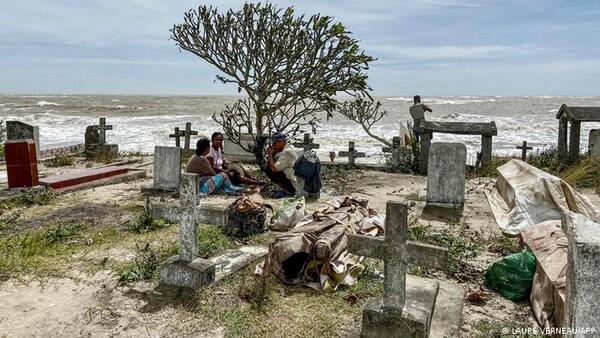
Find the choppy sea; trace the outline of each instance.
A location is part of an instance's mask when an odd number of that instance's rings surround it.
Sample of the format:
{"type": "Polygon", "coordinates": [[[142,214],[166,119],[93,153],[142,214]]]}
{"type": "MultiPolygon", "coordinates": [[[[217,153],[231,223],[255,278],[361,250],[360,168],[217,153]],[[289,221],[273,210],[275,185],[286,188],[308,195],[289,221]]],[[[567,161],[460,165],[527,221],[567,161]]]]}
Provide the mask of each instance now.
{"type": "MultiPolygon", "coordinates": [[[[192,127],[202,135],[208,135],[221,128],[212,119],[212,114],[239,99],[234,96],[114,96],[30,95],[24,96],[0,95],[0,118],[19,121],[40,126],[40,140],[43,149],[55,144],[83,143],[86,126],[98,123],[98,117],[106,117],[108,124],[114,125],[114,130],[107,132],[108,142],[118,144],[121,150],[130,151],[152,152],[155,145],[172,145],[175,141],[168,137],[175,127],[183,128],[186,122],[193,122],[192,127]]],[[[433,113],[427,116],[428,120],[476,122],[495,121],[498,128],[498,136],[494,138],[493,151],[497,154],[517,154],[521,152],[514,147],[526,140],[535,150],[556,145],[558,125],[555,115],[561,104],[576,106],[600,106],[600,96],[528,96],[514,97],[492,96],[439,96],[424,98],[424,103],[433,108],[433,113]]],[[[325,155],[332,151],[347,150],[348,141],[355,139],[357,150],[366,152],[368,156],[364,161],[376,162],[381,160],[381,145],[369,138],[359,125],[339,117],[323,122],[314,140],[321,145],[318,153],[325,155]]],[[[389,114],[374,127],[375,133],[390,138],[399,134],[399,124],[411,120],[408,111],[413,97],[378,97],[389,114]]],[[[444,134],[436,134],[433,142],[465,142],[469,153],[469,162],[473,161],[480,146],[480,137],[444,134]]],[[[600,123],[585,123],[582,127],[581,147],[587,149],[590,129],[600,129],[600,123]]]]}

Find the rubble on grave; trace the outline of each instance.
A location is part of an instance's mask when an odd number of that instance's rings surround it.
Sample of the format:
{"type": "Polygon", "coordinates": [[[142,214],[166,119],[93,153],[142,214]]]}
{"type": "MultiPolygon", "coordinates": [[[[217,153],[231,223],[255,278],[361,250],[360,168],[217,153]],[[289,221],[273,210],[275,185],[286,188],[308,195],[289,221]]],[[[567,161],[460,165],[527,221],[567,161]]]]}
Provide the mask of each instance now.
{"type": "Polygon", "coordinates": [[[337,289],[341,284],[351,285],[358,275],[362,272],[361,257],[347,252],[348,234],[366,234],[374,236],[383,234],[384,230],[383,217],[368,206],[368,200],[346,196],[337,197],[330,201],[328,206],[317,211],[301,222],[289,232],[279,237],[270,245],[267,259],[263,268],[281,281],[287,284],[305,285],[320,290],[337,289]]]}

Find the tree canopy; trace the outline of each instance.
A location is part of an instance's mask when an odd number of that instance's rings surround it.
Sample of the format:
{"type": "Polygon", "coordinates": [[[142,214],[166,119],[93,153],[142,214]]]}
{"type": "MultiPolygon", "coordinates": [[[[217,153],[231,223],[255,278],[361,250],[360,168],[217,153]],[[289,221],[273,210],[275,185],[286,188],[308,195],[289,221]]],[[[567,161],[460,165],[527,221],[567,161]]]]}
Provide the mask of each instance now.
{"type": "Polygon", "coordinates": [[[294,135],[303,128],[309,128],[315,133],[320,121],[318,112],[324,112],[329,118],[339,105],[335,95],[343,93],[353,96],[370,97],[366,71],[374,58],[366,54],[344,26],[331,17],[318,14],[307,17],[303,15],[296,16],[292,7],[281,9],[272,4],[258,4],[246,3],[240,11],[229,10],[222,14],[215,7],[203,5],[185,13],[183,23],[177,24],[171,29],[171,37],[181,49],[191,52],[217,68],[221,72],[215,78],[225,84],[232,83],[247,96],[213,115],[231,141],[246,146],[240,139],[241,134],[250,133],[255,140],[272,132],[279,131],[294,135]]]}

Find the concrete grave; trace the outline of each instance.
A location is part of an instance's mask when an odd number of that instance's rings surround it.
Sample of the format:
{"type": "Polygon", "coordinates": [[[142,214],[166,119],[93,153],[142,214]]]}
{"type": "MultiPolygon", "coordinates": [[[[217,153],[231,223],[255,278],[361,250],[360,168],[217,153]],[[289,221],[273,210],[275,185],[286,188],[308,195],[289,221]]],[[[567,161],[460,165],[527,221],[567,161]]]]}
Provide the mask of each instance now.
{"type": "Polygon", "coordinates": [[[600,129],[595,129],[590,131],[589,140],[589,149],[590,157],[596,159],[600,159],[600,129]]]}
{"type": "Polygon", "coordinates": [[[41,159],[40,149],[39,131],[39,127],[31,125],[18,121],[6,121],[6,129],[7,141],[14,140],[23,140],[30,139],[34,141],[36,149],[36,157],[38,160],[41,159]]]}
{"type": "Polygon", "coordinates": [[[348,151],[341,151],[337,154],[341,157],[348,157],[348,164],[351,166],[355,166],[356,164],[355,162],[356,158],[359,158],[367,156],[364,152],[360,152],[356,151],[355,146],[355,142],[353,141],[349,141],[349,146],[348,151]]]}
{"type": "Polygon", "coordinates": [[[435,143],[431,145],[428,164],[427,187],[427,205],[438,207],[461,207],[464,203],[465,199],[466,173],[466,146],[461,143],[435,143]]]}
{"type": "Polygon", "coordinates": [[[88,159],[92,158],[100,152],[105,152],[111,154],[114,156],[118,156],[118,145],[114,144],[106,144],[106,130],[112,130],[113,126],[111,125],[106,125],[106,121],[105,118],[100,118],[100,122],[99,125],[94,125],[86,127],[85,136],[84,142],[85,154],[88,159]]]}
{"type": "Polygon", "coordinates": [[[149,193],[170,193],[175,192],[179,189],[181,170],[181,157],[182,149],[178,147],[155,146],[154,155],[154,162],[153,185],[142,189],[142,192],[149,193]]]}
{"type": "Polygon", "coordinates": [[[598,303],[600,296],[600,276],[598,272],[600,268],[600,224],[595,222],[581,214],[569,212],[563,215],[562,228],[567,238],[568,244],[567,276],[566,281],[566,304],[564,324],[567,328],[576,329],[576,332],[571,332],[565,336],[569,337],[595,337],[600,335],[600,307],[598,303]]]}
{"type": "Polygon", "coordinates": [[[200,198],[198,191],[199,181],[199,176],[194,174],[181,174],[180,194],[181,204],[179,208],[175,207],[169,209],[175,209],[181,223],[180,234],[180,251],[179,255],[171,257],[161,265],[160,276],[160,283],[173,286],[190,288],[195,290],[203,286],[219,280],[263,258],[268,252],[267,248],[260,246],[245,246],[238,249],[230,250],[219,256],[208,259],[199,258],[197,238],[198,221],[206,224],[206,211],[199,212],[198,209],[204,209],[204,203],[210,198],[202,198],[202,205],[198,205],[200,198]]]}
{"type": "Polygon", "coordinates": [[[256,158],[254,154],[243,149],[245,148],[248,149],[255,144],[251,134],[241,134],[240,136],[241,140],[240,143],[244,144],[244,148],[234,142],[225,136],[223,143],[223,152],[225,157],[231,162],[235,161],[238,162],[256,163],[256,158]]]}
{"type": "MultiPolygon", "coordinates": [[[[385,273],[383,299],[372,301],[367,304],[363,313],[361,337],[428,337],[440,284],[436,280],[426,281],[420,281],[418,285],[412,285],[407,288],[406,279],[407,263],[436,268],[445,268],[447,257],[447,249],[435,246],[407,241],[408,211],[407,205],[399,202],[388,202],[386,208],[386,215],[385,238],[361,235],[349,235],[348,244],[348,251],[362,256],[378,258],[384,260],[385,273]]],[[[462,312],[462,298],[460,307],[462,312]]]]}
{"type": "Polygon", "coordinates": [[[197,228],[195,217],[196,209],[198,206],[198,198],[199,176],[194,174],[182,174],[180,184],[181,213],[179,238],[180,248],[179,254],[168,259],[161,265],[160,274],[160,283],[173,286],[189,288],[195,290],[214,281],[215,277],[215,264],[208,260],[198,257],[197,228]]]}

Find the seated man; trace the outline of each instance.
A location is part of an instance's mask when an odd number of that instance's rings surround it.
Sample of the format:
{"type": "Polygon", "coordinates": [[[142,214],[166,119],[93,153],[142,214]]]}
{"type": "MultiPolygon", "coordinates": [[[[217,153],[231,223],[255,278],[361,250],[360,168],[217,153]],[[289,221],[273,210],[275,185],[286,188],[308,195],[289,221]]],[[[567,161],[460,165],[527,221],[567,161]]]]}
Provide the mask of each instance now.
{"type": "Polygon", "coordinates": [[[214,132],[211,137],[211,146],[207,158],[215,172],[220,173],[222,172],[228,175],[233,185],[237,186],[242,184],[257,185],[264,185],[264,183],[253,178],[248,174],[245,171],[241,165],[229,165],[223,154],[223,134],[220,132],[214,132]]]}
{"type": "Polygon", "coordinates": [[[221,191],[230,194],[238,194],[241,192],[246,192],[251,193],[258,192],[256,189],[252,190],[243,190],[240,188],[232,185],[226,173],[216,173],[211,166],[211,165],[206,156],[209,154],[210,142],[207,138],[201,138],[197,143],[195,154],[190,159],[186,167],[186,173],[194,173],[200,175],[200,182],[199,191],[204,194],[210,194],[221,191]]]}
{"type": "Polygon", "coordinates": [[[291,146],[287,144],[287,136],[280,132],[278,132],[272,135],[272,143],[267,150],[267,163],[265,169],[265,174],[275,183],[281,188],[283,193],[278,196],[290,195],[292,196],[296,194],[296,178],[294,174],[294,166],[298,158],[298,154],[296,152],[291,146]]]}

